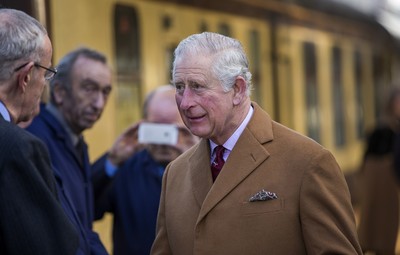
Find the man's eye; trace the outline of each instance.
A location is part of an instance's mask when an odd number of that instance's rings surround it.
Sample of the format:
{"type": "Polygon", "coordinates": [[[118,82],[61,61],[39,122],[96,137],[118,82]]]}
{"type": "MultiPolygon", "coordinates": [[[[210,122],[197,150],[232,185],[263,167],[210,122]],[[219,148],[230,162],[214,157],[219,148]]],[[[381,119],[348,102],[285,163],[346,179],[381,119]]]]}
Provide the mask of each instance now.
{"type": "Polygon", "coordinates": [[[184,85],[180,84],[176,84],[175,87],[177,92],[182,92],[184,89],[184,85]]]}
{"type": "Polygon", "coordinates": [[[199,84],[194,84],[190,87],[195,91],[202,91],[204,88],[205,87],[199,84]]]}
{"type": "Polygon", "coordinates": [[[94,86],[83,86],[83,90],[88,93],[92,93],[96,91],[98,89],[94,86]]]}
{"type": "Polygon", "coordinates": [[[111,88],[106,88],[108,89],[103,89],[103,91],[102,91],[105,96],[109,96],[109,95],[111,92],[111,88]]]}

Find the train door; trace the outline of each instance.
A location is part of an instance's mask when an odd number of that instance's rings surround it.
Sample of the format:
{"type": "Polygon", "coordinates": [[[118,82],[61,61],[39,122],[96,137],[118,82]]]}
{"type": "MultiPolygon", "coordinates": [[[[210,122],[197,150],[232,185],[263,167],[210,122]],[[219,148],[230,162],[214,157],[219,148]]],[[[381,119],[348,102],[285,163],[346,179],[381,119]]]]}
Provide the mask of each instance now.
{"type": "Polygon", "coordinates": [[[39,20],[48,30],[50,30],[49,28],[50,24],[48,12],[49,8],[49,0],[32,0],[28,1],[24,0],[4,0],[0,3],[0,7],[9,8],[15,9],[23,11],[39,20]]]}
{"type": "Polygon", "coordinates": [[[134,7],[120,4],[116,4],[114,7],[113,17],[114,33],[114,51],[116,70],[116,107],[117,111],[115,120],[117,133],[121,133],[126,128],[135,121],[141,118],[142,95],[141,80],[141,65],[140,42],[140,35],[137,11],[134,7]]]}

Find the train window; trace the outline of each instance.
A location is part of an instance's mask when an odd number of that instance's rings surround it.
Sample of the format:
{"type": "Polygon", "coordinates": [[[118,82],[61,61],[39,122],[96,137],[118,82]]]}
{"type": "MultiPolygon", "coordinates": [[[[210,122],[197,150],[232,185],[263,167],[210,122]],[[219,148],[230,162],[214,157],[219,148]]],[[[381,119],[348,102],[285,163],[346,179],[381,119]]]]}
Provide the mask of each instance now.
{"type": "Polygon", "coordinates": [[[204,32],[208,31],[208,27],[206,22],[204,21],[202,21],[200,25],[200,32],[204,32]]]}
{"type": "Polygon", "coordinates": [[[225,35],[226,36],[231,36],[231,33],[229,25],[225,23],[220,23],[222,24],[219,24],[218,28],[218,32],[221,34],[225,35]]]}
{"type": "Polygon", "coordinates": [[[120,5],[116,5],[115,10],[114,22],[115,40],[115,48],[117,60],[117,69],[118,75],[127,75],[132,76],[133,72],[137,72],[139,69],[140,62],[139,54],[138,25],[137,16],[136,12],[134,8],[120,5]]]}
{"type": "Polygon", "coordinates": [[[24,12],[35,18],[42,24],[46,27],[48,33],[51,40],[52,40],[52,34],[50,14],[50,0],[29,0],[31,1],[23,0],[0,0],[0,8],[10,8],[19,10],[24,12]]]}
{"type": "Polygon", "coordinates": [[[340,47],[333,47],[332,50],[332,78],[333,92],[332,94],[333,98],[332,100],[333,104],[334,122],[335,144],[337,147],[341,147],[345,144],[346,140],[345,135],[345,127],[344,100],[343,96],[344,90],[342,80],[342,53],[340,47]]]}
{"type": "Polygon", "coordinates": [[[172,20],[170,16],[166,15],[162,17],[162,26],[165,31],[167,31],[171,28],[172,24],[172,20]]]}
{"type": "Polygon", "coordinates": [[[355,81],[355,97],[357,110],[356,115],[356,126],[357,130],[356,131],[357,137],[358,139],[362,139],[364,135],[364,106],[363,108],[364,103],[362,97],[363,90],[362,77],[362,68],[361,64],[362,62],[361,55],[359,51],[355,51],[354,54],[354,59],[355,81]]]}
{"type": "Polygon", "coordinates": [[[306,41],[303,45],[303,56],[305,85],[306,109],[307,114],[306,119],[307,131],[307,135],[312,138],[318,142],[320,141],[320,120],[318,96],[317,77],[316,54],[316,48],[314,44],[306,41]]]}
{"type": "Polygon", "coordinates": [[[373,83],[374,89],[374,96],[375,106],[374,110],[375,114],[375,119],[377,120],[381,119],[382,108],[384,104],[383,105],[383,100],[384,96],[382,93],[382,88],[386,87],[385,86],[383,78],[384,70],[384,62],[383,58],[378,54],[380,53],[375,53],[373,59],[373,73],[374,85],[373,83]]]}
{"type": "Polygon", "coordinates": [[[140,46],[139,43],[140,39],[138,21],[138,17],[136,11],[133,7],[116,4],[114,11],[114,37],[115,57],[117,77],[116,102],[118,111],[116,124],[118,133],[123,131],[129,124],[140,118],[141,112],[141,100],[140,69],[141,61],[139,51],[140,46]]]}
{"type": "Polygon", "coordinates": [[[36,17],[36,13],[34,11],[34,1],[18,0],[2,0],[0,4],[0,8],[11,8],[23,11],[32,16],[36,17]]]}
{"type": "Polygon", "coordinates": [[[250,67],[252,75],[252,82],[254,87],[255,93],[253,93],[253,99],[260,104],[262,104],[261,99],[262,101],[262,94],[260,90],[260,67],[261,63],[260,56],[261,55],[260,50],[260,39],[259,32],[255,30],[251,30],[253,31],[250,31],[250,45],[249,49],[250,53],[250,63],[252,63],[252,66],[250,67]]]}

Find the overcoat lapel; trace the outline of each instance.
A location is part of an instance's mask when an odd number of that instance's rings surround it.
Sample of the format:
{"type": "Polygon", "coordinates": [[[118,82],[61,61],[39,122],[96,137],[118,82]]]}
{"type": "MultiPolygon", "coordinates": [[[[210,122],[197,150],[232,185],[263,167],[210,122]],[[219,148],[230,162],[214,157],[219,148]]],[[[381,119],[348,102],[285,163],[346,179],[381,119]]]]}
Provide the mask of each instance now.
{"type": "Polygon", "coordinates": [[[202,139],[198,147],[191,157],[189,161],[189,167],[191,174],[191,185],[193,188],[194,195],[199,206],[199,208],[202,206],[203,202],[211,188],[213,184],[212,180],[210,164],[210,151],[209,144],[207,139],[202,139]]]}
{"type": "Polygon", "coordinates": [[[265,143],[273,139],[271,118],[256,105],[254,105],[255,110],[252,119],[243,132],[231,153],[214,184],[212,184],[211,177],[210,161],[208,143],[206,139],[201,142],[206,144],[199,146],[199,154],[195,153],[195,157],[201,158],[198,165],[192,165],[196,171],[192,171],[196,177],[196,183],[193,183],[199,193],[196,198],[199,203],[203,200],[197,223],[198,223],[227,195],[264,161],[268,158],[270,154],[262,145],[265,143]],[[204,151],[207,145],[208,153],[204,153],[204,151]],[[206,186],[201,184],[206,182],[206,186]],[[201,166],[204,168],[196,168],[201,166]]]}

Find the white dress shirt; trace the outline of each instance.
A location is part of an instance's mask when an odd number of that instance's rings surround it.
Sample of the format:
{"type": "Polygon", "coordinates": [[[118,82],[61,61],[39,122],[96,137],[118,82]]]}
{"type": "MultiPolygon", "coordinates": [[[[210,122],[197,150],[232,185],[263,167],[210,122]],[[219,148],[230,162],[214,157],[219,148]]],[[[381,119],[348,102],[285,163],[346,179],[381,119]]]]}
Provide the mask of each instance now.
{"type": "Polygon", "coordinates": [[[0,101],[0,113],[6,121],[10,122],[11,120],[10,114],[9,113],[7,109],[4,104],[0,101]]]}
{"type": "MultiPolygon", "coordinates": [[[[231,136],[223,145],[225,149],[223,157],[225,163],[233,148],[237,142],[240,136],[249,122],[251,118],[254,111],[252,106],[251,106],[245,118],[238,128],[236,130],[231,136]]],[[[216,146],[219,146],[217,144],[210,140],[209,139],[211,151],[210,159],[211,157],[211,164],[214,160],[215,156],[215,154],[213,155],[214,150],[216,146]]]]}

